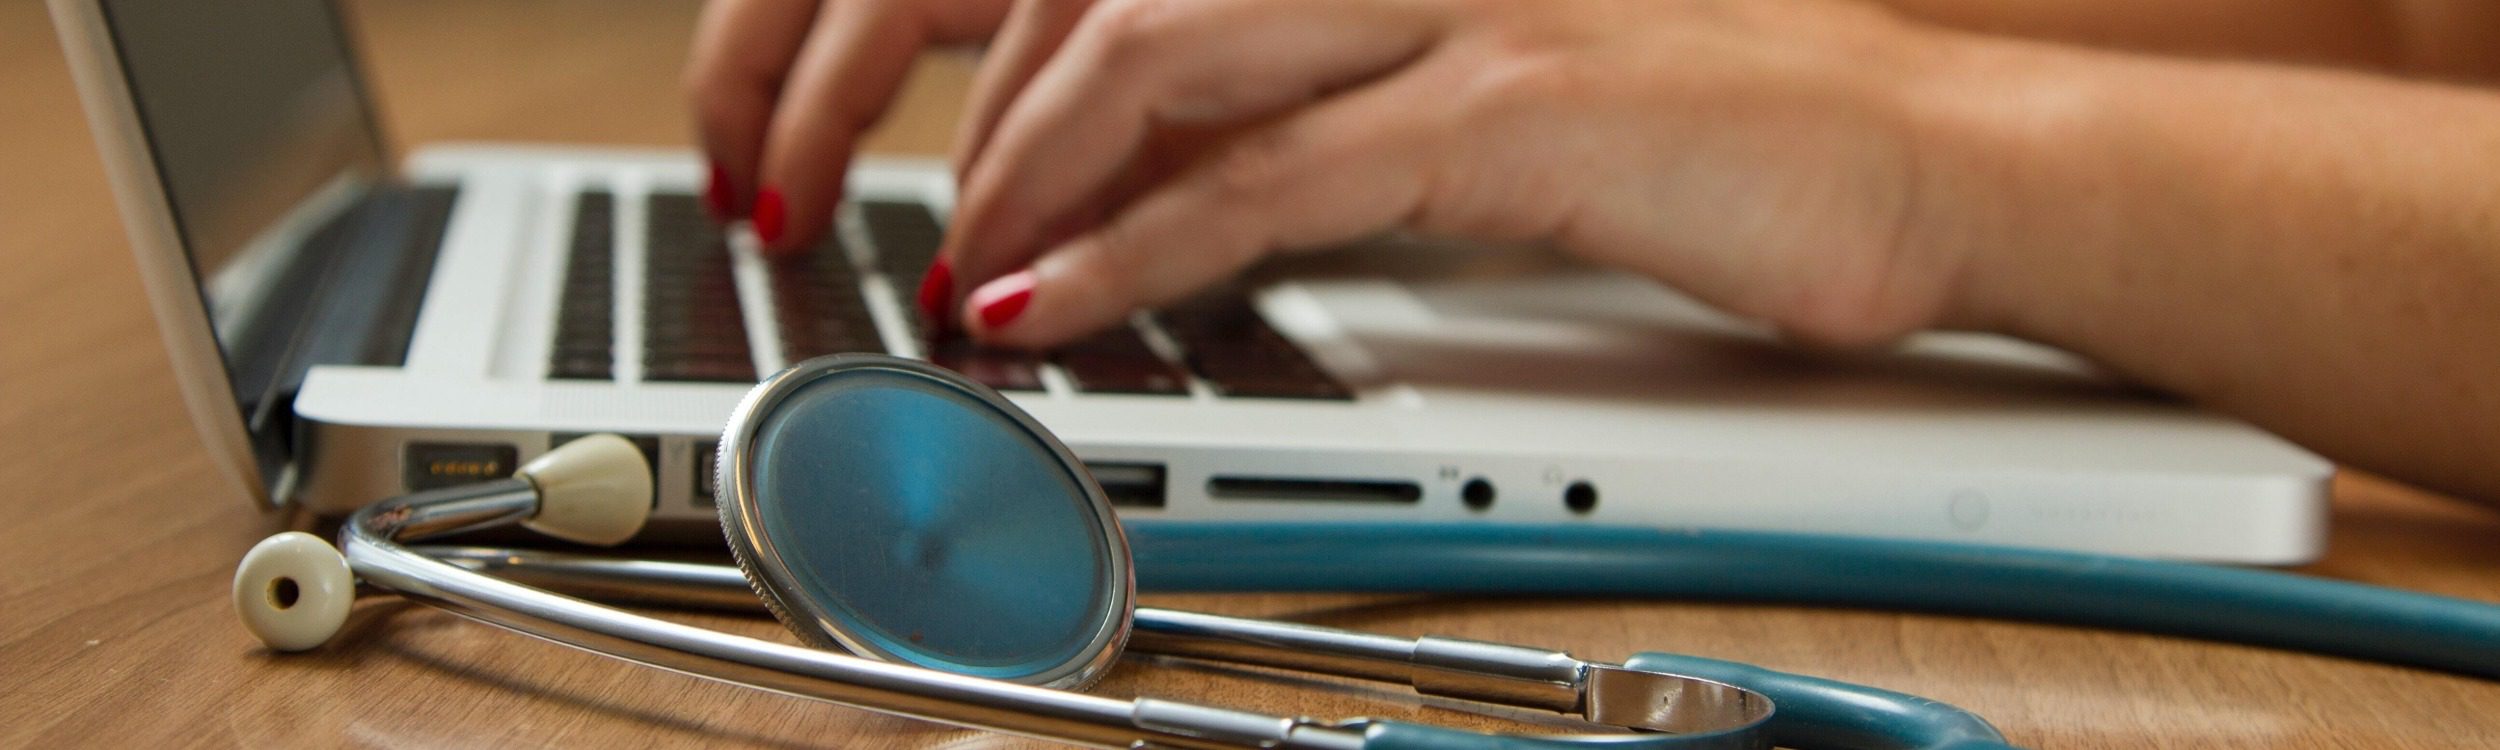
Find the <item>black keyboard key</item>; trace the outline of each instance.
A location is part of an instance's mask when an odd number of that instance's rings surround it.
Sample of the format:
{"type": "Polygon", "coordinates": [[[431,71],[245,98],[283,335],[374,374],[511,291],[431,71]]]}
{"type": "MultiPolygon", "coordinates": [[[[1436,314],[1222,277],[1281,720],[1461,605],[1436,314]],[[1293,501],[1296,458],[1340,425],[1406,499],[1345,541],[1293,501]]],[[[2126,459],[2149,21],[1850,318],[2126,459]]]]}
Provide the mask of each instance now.
{"type": "Polygon", "coordinates": [[[932,212],[919,202],[864,200],[859,203],[860,215],[875,253],[877,268],[894,279],[899,293],[910,294],[916,290],[927,268],[935,260],[943,240],[943,231],[932,212]]]}
{"type": "Polygon", "coordinates": [[[1082,339],[1062,345],[1054,352],[1064,354],[1080,353],[1124,357],[1158,358],[1150,346],[1132,326],[1122,324],[1096,332],[1082,339]]]}
{"type": "Polygon", "coordinates": [[[665,342],[666,356],[702,359],[718,359],[751,358],[752,352],[745,338],[741,336],[733,339],[726,336],[700,336],[665,342]]]}
{"type": "Polygon", "coordinates": [[[806,254],[774,259],[767,265],[777,325],[785,359],[793,363],[819,356],[848,352],[884,352],[884,348],[865,298],[859,287],[860,280],[837,237],[832,236],[806,254]]]}
{"type": "Polygon", "coordinates": [[[577,356],[558,356],[550,362],[549,377],[555,379],[586,380],[608,380],[613,378],[613,352],[601,351],[595,355],[577,356]]]}
{"type": "Polygon", "coordinates": [[[1326,374],[1299,347],[1268,325],[1247,296],[1236,292],[1224,292],[1186,302],[1162,313],[1157,320],[1183,349],[1188,367],[1222,396],[1328,400],[1352,400],[1352,392],[1326,374]]]}
{"type": "Polygon", "coordinates": [[[663,361],[646,364],[645,380],[658,381],[751,383],[759,380],[750,358],[726,359],[697,359],[677,357],[663,361]]]}
{"type": "Polygon", "coordinates": [[[1161,313],[1159,320],[1167,332],[1184,343],[1203,340],[1212,341],[1249,340],[1275,334],[1256,310],[1251,298],[1236,291],[1224,291],[1189,300],[1169,308],[1161,313]]]}
{"type": "Polygon", "coordinates": [[[1159,357],[1131,326],[1121,325],[1061,348],[1054,353],[1054,359],[1080,392],[1161,395],[1187,395],[1187,375],[1159,357]]]}
{"type": "Polygon", "coordinates": [[[754,382],[757,377],[725,236],[704,214],[695,196],[684,194],[653,194],[647,204],[644,318],[644,379],[651,381],[754,382]]]}
{"type": "Polygon", "coordinates": [[[1187,376],[1171,365],[1158,359],[1143,359],[1105,356],[1097,354],[1072,353],[1059,355],[1056,360],[1078,391],[1086,393],[1151,395],[1187,395],[1187,376]]]}
{"type": "Polygon", "coordinates": [[[873,249],[874,267],[886,277],[893,290],[905,304],[907,314],[902,317],[909,334],[915,339],[926,340],[955,334],[949,321],[927,321],[919,314],[916,303],[918,292],[943,243],[943,229],[932,211],[924,204],[911,201],[862,200],[858,204],[860,221],[873,249]]]}
{"type": "Polygon", "coordinates": [[[820,356],[853,352],[884,352],[882,341],[872,324],[826,319],[793,320],[784,318],[781,322],[782,343],[786,358],[793,363],[820,356]]]}
{"type": "Polygon", "coordinates": [[[1220,395],[1230,398],[1268,398],[1325,401],[1349,401],[1353,399],[1352,394],[1331,380],[1321,377],[1256,375],[1209,382],[1220,395]]]}
{"type": "Polygon", "coordinates": [[[981,347],[968,339],[956,338],[928,344],[931,363],[954,370],[975,381],[1001,391],[1039,391],[1043,389],[1038,370],[1038,355],[1027,351],[981,347]]]}
{"type": "Polygon", "coordinates": [[[614,245],[613,240],[613,195],[602,191],[588,191],[578,196],[569,246],[548,373],[554,379],[612,380],[613,376],[614,245]]]}
{"type": "Polygon", "coordinates": [[[1352,400],[1352,393],[1315,368],[1299,368],[1284,364],[1265,361],[1254,367],[1230,367],[1205,360],[1195,360],[1193,366],[1218,394],[1227,397],[1274,398],[1317,400],[1352,400]]]}

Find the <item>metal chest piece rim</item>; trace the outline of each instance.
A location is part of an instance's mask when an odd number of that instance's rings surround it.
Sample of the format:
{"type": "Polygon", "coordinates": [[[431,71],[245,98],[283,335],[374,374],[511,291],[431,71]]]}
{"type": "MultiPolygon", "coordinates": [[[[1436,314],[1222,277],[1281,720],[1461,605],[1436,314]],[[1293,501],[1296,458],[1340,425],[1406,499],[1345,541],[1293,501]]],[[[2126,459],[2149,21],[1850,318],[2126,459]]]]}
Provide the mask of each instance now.
{"type": "MultiPolygon", "coordinates": [[[[951,371],[925,362],[878,354],[841,354],[804,361],[769,376],[749,392],[734,410],[717,447],[716,503],[722,529],[739,569],[773,615],[801,639],[818,648],[837,648],[872,658],[1052,688],[1082,688],[1098,680],[1126,646],[1135,607],[1135,586],[1127,542],[1108,500],[1075,455],[1032,418],[996,392],[951,371]],[[965,408],[983,410],[1018,433],[1006,439],[1029,441],[1029,449],[1046,455],[1044,463],[1064,474],[1083,497],[1071,498],[1085,515],[1101,560],[1092,574],[1100,591],[1083,618],[1083,633],[1070,633],[1069,644],[1082,640],[1064,660],[1010,674],[969,671],[943,652],[876,636],[806,590],[788,545],[805,542],[780,538],[765,514],[769,505],[801,500],[765,496],[758,480],[758,443],[764,431],[786,416],[782,407],[794,395],[816,386],[851,387],[835,380],[866,372],[884,376],[850,379],[870,381],[904,379],[965,408]]],[[[1009,617],[977,608],[966,607],[965,618],[1009,617]]]]}

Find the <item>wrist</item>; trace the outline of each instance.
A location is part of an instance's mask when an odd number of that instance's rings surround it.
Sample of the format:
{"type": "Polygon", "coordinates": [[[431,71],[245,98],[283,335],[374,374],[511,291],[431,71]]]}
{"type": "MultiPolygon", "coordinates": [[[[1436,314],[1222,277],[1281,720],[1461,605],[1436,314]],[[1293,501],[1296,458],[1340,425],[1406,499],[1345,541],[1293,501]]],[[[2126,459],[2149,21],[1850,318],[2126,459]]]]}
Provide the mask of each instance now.
{"type": "Polygon", "coordinates": [[[2093,166],[2082,147],[2094,107],[2089,89],[2064,76],[2059,47],[1928,28],[1918,41],[1930,49],[1903,77],[1895,94],[1915,164],[1895,250],[1905,258],[1921,258],[1939,273],[1936,327],[2037,337],[2025,314],[2042,306],[2042,277],[2071,272],[2070,263],[2089,250],[2082,243],[2101,234],[2078,224],[2094,217],[2093,166]]]}

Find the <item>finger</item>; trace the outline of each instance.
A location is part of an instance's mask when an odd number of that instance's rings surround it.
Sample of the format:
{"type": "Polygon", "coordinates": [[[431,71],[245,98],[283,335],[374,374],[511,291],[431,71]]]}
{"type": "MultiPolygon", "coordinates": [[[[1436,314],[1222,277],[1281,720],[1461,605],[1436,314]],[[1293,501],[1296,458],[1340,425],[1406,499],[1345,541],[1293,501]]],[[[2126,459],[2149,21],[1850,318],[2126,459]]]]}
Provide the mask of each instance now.
{"type": "Polygon", "coordinates": [[[695,114],[700,143],[711,165],[704,202],[718,220],[744,215],[751,201],[767,125],[785,77],[816,14],[817,0],[714,0],[701,13],[683,83],[695,114]]]}
{"type": "Polygon", "coordinates": [[[1042,254],[1029,268],[992,281],[971,293],[963,312],[967,329],[985,340],[1009,346],[1044,347],[1068,341],[1122,319],[1135,310],[1169,304],[1233,275],[1269,253],[1338,245],[1396,226],[1419,210],[1435,182],[1433,149],[1445,130],[1424,114],[1432,106],[1430,88],[1394,79],[1324,103],[1239,138],[1183,173],[1141,196],[1110,223],[1042,254]]]}
{"type": "Polygon", "coordinates": [[[1107,2],[1096,7],[1005,112],[970,174],[948,252],[959,283],[975,283],[1026,264],[1038,249],[1031,238],[1097,196],[1138,153],[1154,123],[1253,119],[1298,106],[1321,94],[1381,75],[1423,51],[1437,34],[1424,4],[1330,0],[1207,0],[1203,2],[1107,2]]]}
{"type": "Polygon", "coordinates": [[[913,2],[901,0],[849,0],[832,4],[819,17],[794,61],[766,132],[760,178],[753,213],[754,228],[767,251],[781,253],[809,245],[822,235],[842,194],[853,147],[862,133],[882,117],[920,52],[927,45],[975,40],[994,31],[1008,8],[1007,0],[956,0],[952,2],[913,2]]]}
{"type": "Polygon", "coordinates": [[[992,44],[973,83],[955,141],[955,162],[958,179],[980,153],[994,124],[1019,91],[1060,47],[1062,42],[1094,2],[1090,0],[1023,0],[1011,11],[992,44]]]}

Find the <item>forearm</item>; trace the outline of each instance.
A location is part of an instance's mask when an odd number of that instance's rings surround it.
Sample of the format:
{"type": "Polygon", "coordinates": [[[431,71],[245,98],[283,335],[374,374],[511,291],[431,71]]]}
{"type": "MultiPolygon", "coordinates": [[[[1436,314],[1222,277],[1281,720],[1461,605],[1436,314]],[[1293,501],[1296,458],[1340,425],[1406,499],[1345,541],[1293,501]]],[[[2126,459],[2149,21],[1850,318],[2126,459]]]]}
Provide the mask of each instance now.
{"type": "Polygon", "coordinates": [[[1877,0],[1908,17],[1958,29],[2129,50],[2180,55],[2306,63],[2446,78],[2500,80],[2500,4],[2482,0],[1999,0],[1877,0]]]}
{"type": "Polygon", "coordinates": [[[1943,243],[1969,252],[1948,323],[2009,333],[2072,349],[2129,376],[2253,421],[2343,462],[2489,501],[2500,496],[2500,334],[2500,144],[2500,94],[2323,72],[2136,58],[2011,42],[1971,40],[1913,100],[1926,138],[1919,214],[1906,241],[1943,243]]]}

